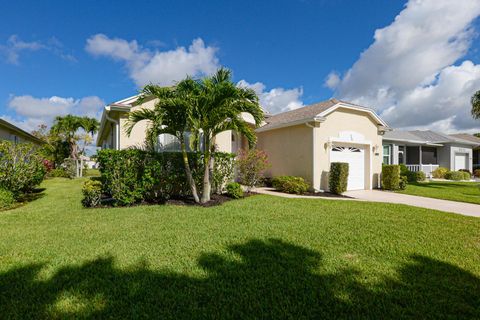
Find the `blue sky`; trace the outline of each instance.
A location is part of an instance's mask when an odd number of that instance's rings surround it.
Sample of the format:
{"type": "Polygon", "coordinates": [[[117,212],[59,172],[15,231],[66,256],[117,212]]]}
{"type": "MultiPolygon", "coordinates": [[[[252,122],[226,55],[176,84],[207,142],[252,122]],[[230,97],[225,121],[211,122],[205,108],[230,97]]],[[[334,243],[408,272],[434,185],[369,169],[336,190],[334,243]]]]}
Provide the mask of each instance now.
{"type": "Polygon", "coordinates": [[[71,113],[98,115],[103,104],[136,94],[140,86],[149,81],[168,84],[187,73],[199,76],[209,73],[220,65],[233,69],[235,80],[257,90],[266,109],[273,113],[291,109],[336,96],[372,107],[396,127],[435,128],[448,131],[474,131],[480,126],[468,117],[468,96],[480,88],[479,43],[477,37],[479,8],[475,0],[465,0],[455,6],[441,0],[413,1],[374,1],[305,1],[115,1],[114,5],[107,1],[10,1],[2,5],[0,24],[0,116],[29,130],[43,122],[49,124],[55,114],[71,113]],[[441,86],[460,87],[456,90],[446,90],[441,86]],[[374,38],[377,28],[383,30],[374,38]],[[470,75],[458,80],[466,72],[470,75]]]}

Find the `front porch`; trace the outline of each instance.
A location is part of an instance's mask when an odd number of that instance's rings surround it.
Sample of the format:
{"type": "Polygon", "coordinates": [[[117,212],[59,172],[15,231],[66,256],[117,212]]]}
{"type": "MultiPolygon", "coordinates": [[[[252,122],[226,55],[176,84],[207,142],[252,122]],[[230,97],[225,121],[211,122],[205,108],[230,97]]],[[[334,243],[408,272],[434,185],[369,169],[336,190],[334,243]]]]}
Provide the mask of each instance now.
{"type": "Polygon", "coordinates": [[[389,143],[383,145],[383,163],[388,164],[403,164],[407,166],[408,170],[415,172],[423,171],[427,177],[432,177],[432,172],[440,166],[438,157],[440,145],[413,145],[389,143]]]}

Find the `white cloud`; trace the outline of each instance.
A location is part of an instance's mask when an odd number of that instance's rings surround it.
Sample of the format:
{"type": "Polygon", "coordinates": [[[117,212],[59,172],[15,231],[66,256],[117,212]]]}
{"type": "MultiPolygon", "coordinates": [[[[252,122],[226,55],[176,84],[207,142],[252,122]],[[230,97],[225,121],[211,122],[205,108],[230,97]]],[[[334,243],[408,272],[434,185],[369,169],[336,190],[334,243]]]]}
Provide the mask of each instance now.
{"type": "Polygon", "coordinates": [[[471,22],[480,15],[480,2],[475,0],[452,1],[448,0],[410,0],[404,9],[388,27],[376,30],[373,44],[362,53],[360,57],[342,78],[336,79],[333,72],[327,79],[325,85],[336,90],[336,95],[344,99],[376,108],[393,127],[426,127],[451,131],[473,128],[475,124],[469,114],[469,99],[475,90],[480,89],[480,74],[476,65],[469,61],[459,61],[468,51],[475,36],[471,22]]]}
{"type": "Polygon", "coordinates": [[[329,74],[325,80],[325,86],[331,89],[336,89],[339,84],[340,84],[341,80],[340,76],[337,72],[333,71],[329,73],[329,74]]]}
{"type": "Polygon", "coordinates": [[[303,106],[302,100],[300,100],[303,93],[303,89],[301,88],[286,89],[282,88],[276,88],[266,91],[266,87],[263,83],[259,82],[251,84],[244,80],[238,81],[238,85],[244,87],[248,87],[254,90],[257,94],[259,96],[260,104],[262,108],[272,114],[292,110],[303,106]]]}
{"type": "Polygon", "coordinates": [[[1,116],[6,120],[15,124],[27,131],[35,130],[41,124],[51,125],[55,117],[70,114],[74,114],[82,116],[99,117],[102,108],[105,104],[103,100],[96,96],[90,96],[77,99],[54,96],[46,98],[38,98],[27,95],[22,96],[12,96],[8,103],[8,108],[15,112],[15,117],[1,116]]]}
{"type": "Polygon", "coordinates": [[[5,45],[0,45],[0,55],[4,56],[6,62],[11,64],[18,65],[19,63],[20,54],[25,51],[32,51],[45,50],[49,51],[65,60],[72,62],[77,62],[76,58],[72,54],[66,53],[63,45],[57,38],[53,37],[45,42],[37,41],[27,42],[22,40],[16,35],[11,35],[7,40],[5,45]]]}
{"type": "Polygon", "coordinates": [[[152,51],[142,47],[138,44],[136,40],[129,41],[118,38],[111,38],[102,34],[98,34],[87,39],[86,51],[95,56],[104,56],[112,58],[114,60],[124,62],[128,70],[130,76],[138,86],[142,86],[151,82],[161,85],[170,85],[174,82],[183,79],[186,75],[195,76],[199,76],[213,73],[220,66],[216,54],[218,49],[214,47],[205,45],[202,39],[195,39],[188,48],[183,47],[179,47],[174,50],[162,51],[152,51]]]}

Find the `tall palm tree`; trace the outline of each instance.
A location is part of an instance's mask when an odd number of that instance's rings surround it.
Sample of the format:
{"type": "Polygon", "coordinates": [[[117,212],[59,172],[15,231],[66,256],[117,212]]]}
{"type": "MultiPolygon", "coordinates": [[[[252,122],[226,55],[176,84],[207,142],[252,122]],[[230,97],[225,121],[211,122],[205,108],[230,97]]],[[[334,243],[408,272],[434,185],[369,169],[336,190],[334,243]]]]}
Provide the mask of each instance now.
{"type": "Polygon", "coordinates": [[[472,106],[471,113],[474,119],[480,119],[480,90],[476,92],[475,92],[473,96],[471,98],[471,104],[472,106]]]}
{"type": "Polygon", "coordinates": [[[126,128],[126,132],[129,137],[133,129],[136,124],[141,121],[146,120],[150,122],[146,133],[147,135],[146,141],[148,145],[152,146],[160,134],[169,134],[175,136],[180,143],[184,167],[187,179],[194,199],[197,203],[200,201],[195,183],[189,163],[185,135],[193,130],[192,125],[192,107],[195,103],[195,90],[197,86],[197,82],[190,78],[181,81],[173,87],[169,88],[161,87],[151,84],[144,87],[140,96],[140,102],[149,97],[154,97],[158,99],[153,109],[141,109],[130,113],[126,128]]]}
{"type": "Polygon", "coordinates": [[[201,202],[204,203],[210,201],[211,189],[211,170],[213,167],[213,159],[212,154],[215,150],[215,138],[219,133],[229,130],[233,130],[243,135],[248,141],[250,146],[254,145],[256,141],[256,136],[253,127],[243,119],[242,114],[247,113],[253,117],[256,128],[260,125],[264,118],[263,110],[260,107],[256,93],[251,89],[238,86],[232,82],[232,78],[231,71],[222,67],[214,75],[205,78],[198,82],[199,92],[196,105],[194,107],[193,113],[195,121],[196,132],[202,132],[204,149],[204,167],[203,186],[201,202]]]}

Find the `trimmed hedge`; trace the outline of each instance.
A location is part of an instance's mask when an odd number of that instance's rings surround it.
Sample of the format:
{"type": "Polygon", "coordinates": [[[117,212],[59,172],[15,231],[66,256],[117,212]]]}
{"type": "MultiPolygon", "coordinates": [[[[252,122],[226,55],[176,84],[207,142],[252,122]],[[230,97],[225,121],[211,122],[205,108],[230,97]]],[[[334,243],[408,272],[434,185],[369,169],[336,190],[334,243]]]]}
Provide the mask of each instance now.
{"type": "Polygon", "coordinates": [[[445,174],[445,179],[450,180],[456,181],[465,180],[465,176],[464,172],[458,171],[450,171],[445,174]]]}
{"type": "Polygon", "coordinates": [[[480,169],[475,169],[473,173],[474,177],[479,178],[480,178],[480,169]]]}
{"type": "Polygon", "coordinates": [[[337,162],[332,162],[330,167],[329,182],[329,189],[331,193],[337,194],[341,194],[347,190],[348,183],[349,167],[349,163],[337,162]]]}
{"type": "Polygon", "coordinates": [[[412,172],[414,171],[408,171],[407,174],[408,182],[415,182],[424,181],[426,180],[426,176],[424,172],[422,171],[412,172]]]}
{"type": "Polygon", "coordinates": [[[382,168],[382,188],[385,190],[398,190],[400,187],[400,166],[398,165],[383,165],[382,168]]]}
{"type": "Polygon", "coordinates": [[[11,208],[15,203],[16,202],[15,199],[14,195],[11,191],[1,188],[0,189],[0,210],[3,210],[11,208]]]}
{"type": "Polygon", "coordinates": [[[449,171],[449,169],[444,167],[439,167],[433,171],[432,174],[433,178],[441,179],[445,178],[445,174],[449,171]]]}
{"type": "Polygon", "coordinates": [[[86,181],[85,181],[82,188],[83,199],[82,200],[82,205],[85,207],[94,207],[99,205],[101,201],[102,195],[102,184],[101,182],[97,180],[90,179],[86,181]]]}
{"type": "Polygon", "coordinates": [[[233,183],[230,183],[226,186],[227,194],[230,197],[234,199],[244,198],[244,193],[242,188],[240,184],[236,182],[231,182],[233,183]]]}
{"type": "MultiPolygon", "coordinates": [[[[183,197],[190,196],[190,188],[186,179],[183,162],[182,153],[178,152],[153,152],[136,149],[128,149],[126,150],[101,150],[98,154],[98,162],[101,175],[102,189],[104,194],[114,199],[117,205],[129,205],[143,201],[152,202],[161,202],[173,197],[183,197]]],[[[220,193],[224,191],[226,184],[233,179],[234,167],[234,154],[217,152],[213,154],[214,160],[214,168],[211,176],[212,186],[212,192],[220,193]]],[[[203,154],[191,152],[189,158],[192,174],[200,191],[203,177],[203,154]]]]}
{"type": "Polygon", "coordinates": [[[407,176],[402,175],[400,176],[399,185],[399,189],[401,190],[405,190],[408,184],[408,180],[407,176]]]}
{"type": "Polygon", "coordinates": [[[309,186],[302,177],[290,176],[279,176],[272,179],[272,184],[275,189],[279,191],[294,194],[303,194],[307,192],[309,188],[309,186]]]}

